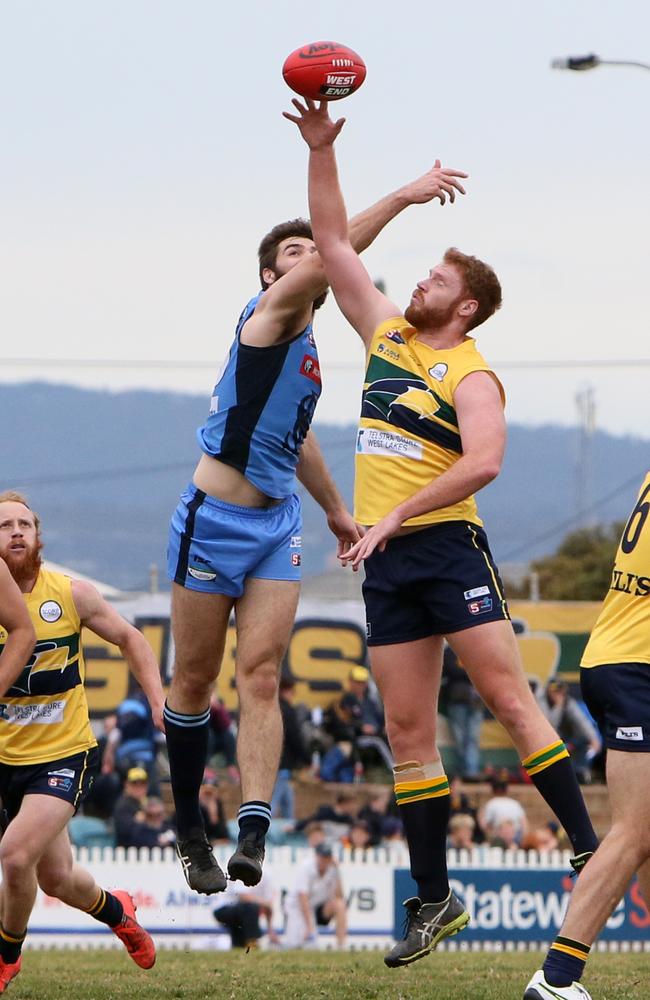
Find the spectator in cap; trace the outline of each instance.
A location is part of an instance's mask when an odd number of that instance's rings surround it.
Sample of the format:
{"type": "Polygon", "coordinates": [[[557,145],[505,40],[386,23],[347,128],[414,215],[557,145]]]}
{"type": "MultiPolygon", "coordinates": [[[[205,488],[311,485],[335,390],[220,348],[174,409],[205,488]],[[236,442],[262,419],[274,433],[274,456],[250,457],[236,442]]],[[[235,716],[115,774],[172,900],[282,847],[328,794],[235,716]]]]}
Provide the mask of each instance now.
{"type": "Polygon", "coordinates": [[[352,744],[352,752],[349,756],[349,761],[354,772],[354,764],[359,758],[359,750],[374,749],[388,769],[392,769],[393,759],[384,736],[384,713],[375,689],[370,684],[370,672],[364,666],[358,665],[351,668],[347,682],[347,689],[326,713],[325,727],[338,745],[352,744]]]}
{"type": "Polygon", "coordinates": [[[133,838],[132,829],[135,822],[144,822],[144,810],[147,798],[149,781],[147,772],[144,768],[137,766],[129,769],[127,773],[123,792],[116,804],[113,816],[116,845],[124,847],[130,846],[133,838]]]}
{"type": "Polygon", "coordinates": [[[203,819],[207,838],[212,844],[230,840],[224,807],[218,790],[219,782],[218,776],[213,770],[205,768],[203,780],[199,790],[199,805],[203,819]]]}
{"type": "Polygon", "coordinates": [[[570,693],[568,684],[560,678],[555,677],[550,680],[538,698],[541,710],[570,750],[571,758],[579,780],[583,783],[589,783],[591,779],[590,761],[600,752],[602,745],[597,729],[578,702],[570,693]]]}
{"type": "Polygon", "coordinates": [[[123,776],[131,769],[136,766],[146,770],[151,790],[158,791],[158,781],[156,759],[159,745],[164,739],[163,734],[158,732],[154,725],[150,706],[141,688],[137,687],[118,707],[116,714],[116,724],[108,734],[103,753],[102,770],[106,774],[115,769],[123,776]]]}
{"type": "Polygon", "coordinates": [[[317,928],[334,922],[337,946],[344,948],[347,932],[347,911],[337,862],[333,855],[332,847],[327,843],[320,843],[314,849],[312,856],[299,867],[293,888],[287,894],[286,911],[286,926],[284,943],[287,947],[300,948],[315,944],[317,937],[317,928]]]}

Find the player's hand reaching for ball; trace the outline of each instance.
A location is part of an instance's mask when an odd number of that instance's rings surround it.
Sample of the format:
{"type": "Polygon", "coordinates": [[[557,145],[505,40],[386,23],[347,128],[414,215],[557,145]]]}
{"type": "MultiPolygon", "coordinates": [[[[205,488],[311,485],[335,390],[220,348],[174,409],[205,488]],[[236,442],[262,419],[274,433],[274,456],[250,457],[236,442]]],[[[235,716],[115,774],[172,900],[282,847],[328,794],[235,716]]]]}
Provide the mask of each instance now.
{"type": "Polygon", "coordinates": [[[448,196],[451,203],[455,201],[456,193],[465,194],[465,190],[459,178],[468,178],[467,173],[442,166],[440,160],[436,159],[433,167],[422,176],[406,185],[401,189],[403,194],[410,204],[423,204],[438,198],[443,206],[448,196]]]}
{"type": "Polygon", "coordinates": [[[303,102],[294,98],[292,103],[298,112],[297,116],[288,112],[283,112],[283,116],[296,124],[304,140],[312,150],[326,147],[332,145],[340,132],[345,122],[345,118],[341,118],[334,122],[330,117],[328,111],[328,101],[321,101],[318,105],[308,98],[303,98],[303,102]]]}

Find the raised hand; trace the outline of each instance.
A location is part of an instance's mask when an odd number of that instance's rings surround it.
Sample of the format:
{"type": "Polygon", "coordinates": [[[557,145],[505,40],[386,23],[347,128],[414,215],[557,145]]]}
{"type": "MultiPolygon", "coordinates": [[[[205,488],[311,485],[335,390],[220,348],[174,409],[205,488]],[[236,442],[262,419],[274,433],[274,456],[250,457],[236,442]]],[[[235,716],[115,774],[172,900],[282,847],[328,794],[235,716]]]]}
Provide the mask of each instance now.
{"type": "Polygon", "coordinates": [[[328,102],[322,100],[318,105],[309,98],[304,98],[304,105],[300,100],[293,98],[292,103],[298,111],[298,115],[283,112],[284,117],[296,124],[309,148],[316,149],[332,145],[340,132],[345,122],[345,118],[341,118],[334,122],[330,117],[328,111],[328,102]]]}
{"type": "Polygon", "coordinates": [[[422,204],[438,198],[443,206],[448,195],[451,204],[455,201],[456,193],[465,194],[465,189],[457,178],[467,178],[468,174],[464,172],[442,167],[440,159],[436,159],[433,167],[426,173],[419,178],[405,185],[402,190],[405,196],[411,204],[422,204]]]}

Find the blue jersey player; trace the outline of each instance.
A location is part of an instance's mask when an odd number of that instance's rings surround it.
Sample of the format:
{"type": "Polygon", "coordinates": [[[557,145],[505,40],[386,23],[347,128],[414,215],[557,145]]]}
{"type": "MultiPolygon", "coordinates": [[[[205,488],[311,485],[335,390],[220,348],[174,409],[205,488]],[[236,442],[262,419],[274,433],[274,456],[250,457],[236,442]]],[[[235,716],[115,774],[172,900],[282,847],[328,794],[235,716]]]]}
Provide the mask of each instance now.
{"type": "MultiPolygon", "coordinates": [[[[208,418],[197,434],[202,456],[173,516],[170,531],[168,571],[172,584],[172,627],[175,646],[175,667],[164,713],[178,831],[178,852],[189,887],[201,893],[222,891],[227,883],[206,838],[197,798],[207,754],[210,695],[220,668],[229,618],[234,608],[237,633],[236,681],[240,707],[237,755],[242,787],[238,847],[228,863],[228,876],[253,886],[261,879],[264,844],[282,742],[282,723],[278,700],[279,669],[290,637],[299,595],[301,544],[301,509],[295,490],[295,475],[323,509],[342,555],[360,536],[325,465],[310,425],[321,388],[321,374],[312,326],[314,312],[324,300],[326,281],[307,221],[299,219],[274,227],[258,248],[262,291],[249,302],[240,316],[231,350],[214,388],[208,418]]],[[[350,237],[359,252],[369,245],[383,227],[408,205],[428,202],[440,191],[440,170],[436,168],[386,197],[350,222],[350,237]]]]}

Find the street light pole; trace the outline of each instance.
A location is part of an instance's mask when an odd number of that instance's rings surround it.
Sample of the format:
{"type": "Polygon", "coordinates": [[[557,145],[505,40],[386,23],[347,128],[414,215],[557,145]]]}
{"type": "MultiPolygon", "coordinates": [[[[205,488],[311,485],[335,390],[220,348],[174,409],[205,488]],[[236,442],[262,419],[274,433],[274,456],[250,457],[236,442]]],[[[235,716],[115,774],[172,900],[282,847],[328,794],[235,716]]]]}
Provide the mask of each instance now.
{"type": "Polygon", "coordinates": [[[551,61],[551,68],[558,69],[576,71],[584,71],[596,68],[601,65],[622,66],[629,66],[643,69],[650,70],[650,64],[638,61],[624,60],[605,60],[594,54],[584,56],[555,58],[551,61]]]}

